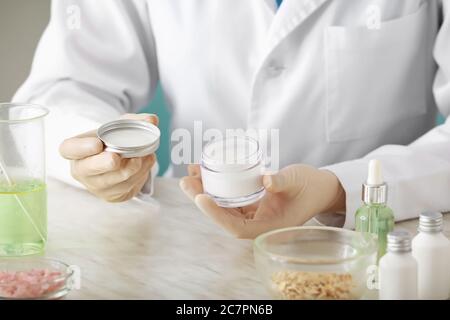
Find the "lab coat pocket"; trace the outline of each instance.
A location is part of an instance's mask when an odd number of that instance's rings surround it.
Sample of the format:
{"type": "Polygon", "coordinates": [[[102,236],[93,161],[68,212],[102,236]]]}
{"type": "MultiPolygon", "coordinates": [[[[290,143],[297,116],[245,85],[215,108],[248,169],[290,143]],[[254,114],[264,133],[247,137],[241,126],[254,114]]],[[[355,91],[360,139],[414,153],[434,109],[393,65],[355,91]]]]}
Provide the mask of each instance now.
{"type": "Polygon", "coordinates": [[[327,86],[327,137],[329,142],[335,142],[359,139],[373,135],[381,134],[385,130],[391,128],[404,118],[423,115],[426,111],[427,92],[431,89],[428,68],[433,65],[432,50],[432,43],[427,37],[428,5],[424,4],[415,13],[390,21],[382,22],[379,29],[373,30],[363,27],[350,27],[332,26],[327,28],[325,35],[327,86]]]}

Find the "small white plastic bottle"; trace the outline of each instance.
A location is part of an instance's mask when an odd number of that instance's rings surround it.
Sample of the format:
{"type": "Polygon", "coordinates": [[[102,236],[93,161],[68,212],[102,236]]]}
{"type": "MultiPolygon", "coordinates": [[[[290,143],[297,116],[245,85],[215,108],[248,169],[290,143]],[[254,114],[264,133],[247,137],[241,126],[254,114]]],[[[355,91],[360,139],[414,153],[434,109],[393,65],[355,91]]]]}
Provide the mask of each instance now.
{"type": "Polygon", "coordinates": [[[443,226],[443,217],[441,213],[437,212],[429,212],[420,215],[418,234],[412,241],[412,252],[418,263],[418,295],[419,299],[434,300],[444,300],[449,298],[450,284],[450,241],[442,234],[443,226]]]}
{"type": "Polygon", "coordinates": [[[379,300],[414,300],[418,298],[417,287],[417,274],[418,266],[416,261],[411,252],[411,235],[406,231],[393,231],[388,234],[387,239],[387,253],[379,260],[379,300]]]}

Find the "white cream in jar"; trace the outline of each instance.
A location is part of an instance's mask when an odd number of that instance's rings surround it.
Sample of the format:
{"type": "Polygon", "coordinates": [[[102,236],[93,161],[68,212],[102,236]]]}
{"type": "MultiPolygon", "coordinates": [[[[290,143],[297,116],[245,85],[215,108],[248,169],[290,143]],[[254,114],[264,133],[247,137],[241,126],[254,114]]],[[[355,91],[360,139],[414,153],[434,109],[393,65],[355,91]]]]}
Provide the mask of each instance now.
{"type": "Polygon", "coordinates": [[[212,197],[219,206],[224,207],[241,207],[255,202],[261,198],[264,194],[264,189],[262,181],[262,177],[264,169],[262,152],[257,141],[251,137],[245,136],[234,136],[223,139],[216,139],[205,146],[202,153],[201,174],[204,191],[212,197]]]}

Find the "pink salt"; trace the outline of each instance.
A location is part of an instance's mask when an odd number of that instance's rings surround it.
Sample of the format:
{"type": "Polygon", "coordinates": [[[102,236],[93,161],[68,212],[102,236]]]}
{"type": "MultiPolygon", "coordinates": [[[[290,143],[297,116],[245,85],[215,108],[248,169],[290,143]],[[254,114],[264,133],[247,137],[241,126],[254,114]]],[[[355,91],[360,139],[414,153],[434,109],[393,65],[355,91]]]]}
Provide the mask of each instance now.
{"type": "Polygon", "coordinates": [[[61,279],[62,273],[58,271],[51,271],[46,269],[34,270],[13,272],[11,271],[0,271],[0,298],[15,298],[19,299],[28,298],[38,298],[46,296],[60,289],[64,284],[64,280],[61,279]]]}

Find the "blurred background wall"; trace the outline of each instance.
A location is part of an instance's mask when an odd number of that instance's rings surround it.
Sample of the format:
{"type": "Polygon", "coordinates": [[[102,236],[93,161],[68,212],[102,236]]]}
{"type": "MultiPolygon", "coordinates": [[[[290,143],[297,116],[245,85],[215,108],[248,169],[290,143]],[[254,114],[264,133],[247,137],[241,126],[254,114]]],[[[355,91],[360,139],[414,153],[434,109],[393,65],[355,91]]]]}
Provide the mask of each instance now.
{"type": "Polygon", "coordinates": [[[42,33],[49,20],[50,6],[50,0],[0,0],[0,101],[9,101],[17,89],[26,78],[29,72],[35,48],[42,33]]]}
{"type": "MultiPolygon", "coordinates": [[[[15,92],[24,81],[29,73],[35,49],[42,34],[49,20],[51,0],[0,0],[0,102],[5,102],[10,101],[15,92]]],[[[161,145],[157,153],[160,165],[160,175],[166,171],[170,161],[169,144],[170,139],[169,130],[170,116],[165,105],[162,90],[159,88],[153,100],[147,106],[143,106],[142,112],[149,112],[158,114],[160,118],[160,124],[162,132],[161,145]]]]}

